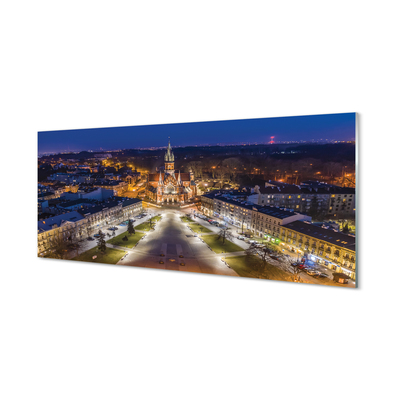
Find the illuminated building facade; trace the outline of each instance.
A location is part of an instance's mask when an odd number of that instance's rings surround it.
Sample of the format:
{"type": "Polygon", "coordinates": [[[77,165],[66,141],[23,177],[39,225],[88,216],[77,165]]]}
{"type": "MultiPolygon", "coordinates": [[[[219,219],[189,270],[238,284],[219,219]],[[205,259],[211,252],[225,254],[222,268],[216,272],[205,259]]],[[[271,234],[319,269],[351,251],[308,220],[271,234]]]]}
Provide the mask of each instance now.
{"type": "Polygon", "coordinates": [[[190,198],[196,196],[197,192],[197,188],[194,180],[194,176],[191,170],[187,173],[183,173],[175,170],[175,158],[169,141],[167,150],[164,157],[165,165],[164,172],[154,173],[149,173],[146,190],[146,194],[150,199],[159,204],[162,203],[183,203],[188,202],[190,198]]]}

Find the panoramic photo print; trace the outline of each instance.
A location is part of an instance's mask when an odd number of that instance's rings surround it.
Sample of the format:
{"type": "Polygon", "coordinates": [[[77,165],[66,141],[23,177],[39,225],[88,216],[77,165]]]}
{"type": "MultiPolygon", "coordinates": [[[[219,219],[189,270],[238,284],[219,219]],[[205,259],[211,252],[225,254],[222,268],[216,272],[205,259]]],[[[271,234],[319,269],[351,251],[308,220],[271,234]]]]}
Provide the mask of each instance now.
{"type": "Polygon", "coordinates": [[[353,288],[356,282],[356,113],[319,115],[105,128],[47,131],[38,133],[38,256],[43,258],[192,272],[353,288]]]}

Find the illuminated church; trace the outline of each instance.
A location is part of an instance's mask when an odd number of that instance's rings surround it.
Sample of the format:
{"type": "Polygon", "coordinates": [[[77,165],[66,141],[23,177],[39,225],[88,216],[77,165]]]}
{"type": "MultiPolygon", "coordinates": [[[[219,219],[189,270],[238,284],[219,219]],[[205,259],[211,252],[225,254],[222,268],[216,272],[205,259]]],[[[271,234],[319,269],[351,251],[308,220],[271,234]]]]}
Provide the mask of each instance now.
{"type": "Polygon", "coordinates": [[[157,203],[183,203],[188,202],[189,199],[195,196],[197,191],[195,182],[194,181],[194,176],[191,170],[187,173],[183,173],[175,170],[174,161],[174,156],[169,140],[167,150],[164,157],[165,165],[164,172],[154,173],[149,174],[147,183],[146,194],[149,198],[157,203]]]}

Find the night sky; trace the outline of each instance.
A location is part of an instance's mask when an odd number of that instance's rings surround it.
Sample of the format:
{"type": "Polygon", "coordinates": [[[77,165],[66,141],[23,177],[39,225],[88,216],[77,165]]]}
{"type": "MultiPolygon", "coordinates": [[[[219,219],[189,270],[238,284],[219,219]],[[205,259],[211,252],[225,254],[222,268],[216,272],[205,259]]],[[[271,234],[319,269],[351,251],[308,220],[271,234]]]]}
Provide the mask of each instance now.
{"type": "Polygon", "coordinates": [[[38,132],[38,153],[51,152],[93,150],[113,150],[122,149],[166,146],[170,136],[172,146],[243,143],[268,143],[271,136],[275,136],[274,142],[295,141],[307,141],[323,139],[334,140],[355,140],[355,113],[338,114],[254,119],[172,124],[122,127],[68,130],[38,132]]]}

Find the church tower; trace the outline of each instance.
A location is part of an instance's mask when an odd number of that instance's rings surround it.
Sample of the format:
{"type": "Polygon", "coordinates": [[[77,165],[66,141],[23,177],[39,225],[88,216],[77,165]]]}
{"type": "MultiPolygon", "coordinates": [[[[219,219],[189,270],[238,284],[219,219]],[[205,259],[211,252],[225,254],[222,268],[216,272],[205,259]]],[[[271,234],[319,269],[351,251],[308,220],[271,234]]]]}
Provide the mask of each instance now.
{"type": "Polygon", "coordinates": [[[165,173],[173,174],[175,170],[174,165],[174,156],[171,148],[170,141],[169,139],[168,146],[167,151],[166,151],[164,159],[165,159],[165,173]]]}

